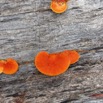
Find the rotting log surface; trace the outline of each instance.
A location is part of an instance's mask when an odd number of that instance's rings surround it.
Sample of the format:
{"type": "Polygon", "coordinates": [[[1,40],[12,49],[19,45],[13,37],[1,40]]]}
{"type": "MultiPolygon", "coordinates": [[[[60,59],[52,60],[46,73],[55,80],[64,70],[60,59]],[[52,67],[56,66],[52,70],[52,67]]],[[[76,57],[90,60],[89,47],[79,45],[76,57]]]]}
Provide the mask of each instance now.
{"type": "Polygon", "coordinates": [[[14,58],[20,63],[20,68],[18,72],[14,75],[9,76],[4,74],[0,75],[0,103],[103,103],[103,0],[72,0],[68,3],[69,7],[65,13],[61,14],[56,14],[52,12],[49,8],[50,0],[0,0],[0,58],[3,59],[10,57],[14,58]],[[41,50],[45,50],[51,53],[64,50],[65,49],[78,49],[83,52],[80,52],[81,58],[79,62],[73,65],[63,74],[55,77],[51,77],[45,76],[39,73],[36,69],[33,64],[33,60],[36,54],[41,50]]]}

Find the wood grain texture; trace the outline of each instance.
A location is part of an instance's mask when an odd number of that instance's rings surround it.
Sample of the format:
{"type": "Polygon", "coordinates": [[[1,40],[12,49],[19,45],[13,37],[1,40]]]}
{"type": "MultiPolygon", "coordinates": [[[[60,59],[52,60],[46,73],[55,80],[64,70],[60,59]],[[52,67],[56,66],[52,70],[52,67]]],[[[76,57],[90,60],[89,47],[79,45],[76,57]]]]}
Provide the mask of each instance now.
{"type": "Polygon", "coordinates": [[[65,13],[61,14],[56,14],[52,12],[49,8],[50,0],[0,0],[0,58],[4,59],[9,57],[13,57],[18,61],[20,65],[19,70],[16,74],[11,76],[5,75],[0,75],[0,103],[103,103],[103,0],[71,0],[68,4],[68,9],[65,13]],[[50,52],[55,52],[64,50],[65,49],[78,49],[83,52],[80,52],[81,58],[79,62],[71,66],[68,71],[61,75],[54,77],[48,77],[41,74],[37,71],[33,64],[33,60],[35,56],[39,51],[44,50],[50,52]]]}

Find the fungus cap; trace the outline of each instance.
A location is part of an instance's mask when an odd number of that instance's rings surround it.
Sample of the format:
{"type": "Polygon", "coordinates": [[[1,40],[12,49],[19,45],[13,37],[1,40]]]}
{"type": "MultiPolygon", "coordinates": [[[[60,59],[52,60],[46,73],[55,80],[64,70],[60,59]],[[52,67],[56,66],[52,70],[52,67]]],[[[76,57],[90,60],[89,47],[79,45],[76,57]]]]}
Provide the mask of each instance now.
{"type": "Polygon", "coordinates": [[[0,74],[3,73],[4,66],[5,62],[5,60],[0,60],[0,74]]]}
{"type": "Polygon", "coordinates": [[[67,50],[63,51],[67,54],[68,54],[68,56],[70,60],[70,64],[74,64],[75,63],[79,60],[80,56],[79,53],[74,50],[67,50]]]}
{"type": "Polygon", "coordinates": [[[67,54],[64,53],[64,52],[52,54],[48,54],[48,53],[44,51],[40,51],[42,52],[39,52],[35,58],[34,62],[38,70],[42,73],[49,76],[55,76],[63,73],[67,70],[70,65],[70,61],[68,57],[67,58],[67,54]]]}
{"type": "Polygon", "coordinates": [[[6,62],[4,66],[3,73],[6,74],[13,74],[17,72],[18,68],[18,64],[14,59],[10,58],[6,59],[6,62]]]}
{"type": "Polygon", "coordinates": [[[67,8],[67,3],[65,2],[53,0],[51,3],[50,7],[53,12],[57,13],[61,13],[65,12],[68,7],[67,8]]]}

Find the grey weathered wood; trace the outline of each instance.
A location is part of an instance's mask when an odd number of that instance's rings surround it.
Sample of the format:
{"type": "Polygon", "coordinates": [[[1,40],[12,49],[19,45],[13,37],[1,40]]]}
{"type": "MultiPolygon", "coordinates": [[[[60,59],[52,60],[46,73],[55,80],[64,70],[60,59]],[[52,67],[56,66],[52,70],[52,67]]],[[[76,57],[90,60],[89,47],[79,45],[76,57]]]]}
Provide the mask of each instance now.
{"type": "Polygon", "coordinates": [[[103,62],[103,0],[72,0],[68,3],[69,7],[65,13],[61,14],[57,14],[53,13],[49,8],[48,10],[50,4],[50,0],[0,0],[0,58],[5,58],[12,57],[16,59],[20,64],[20,68],[18,72],[14,75],[9,76],[4,74],[0,75],[0,103],[103,103],[103,62]],[[55,77],[51,77],[45,76],[39,73],[34,66],[33,63],[34,56],[41,50],[45,50],[49,52],[55,52],[64,50],[65,49],[78,49],[84,51],[80,52],[81,58],[79,62],[73,65],[63,74],[55,77]],[[24,63],[29,60],[28,64],[24,63]],[[95,94],[102,94],[100,95],[93,95],[95,94]]]}

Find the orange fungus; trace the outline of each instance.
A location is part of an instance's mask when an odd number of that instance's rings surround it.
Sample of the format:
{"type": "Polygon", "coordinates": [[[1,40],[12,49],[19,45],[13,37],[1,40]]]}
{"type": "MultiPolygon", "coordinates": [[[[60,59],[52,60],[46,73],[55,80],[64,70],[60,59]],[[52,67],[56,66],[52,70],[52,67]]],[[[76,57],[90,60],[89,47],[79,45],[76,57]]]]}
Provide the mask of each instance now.
{"type": "Polygon", "coordinates": [[[48,52],[42,51],[38,53],[34,61],[35,64],[38,70],[42,73],[49,76],[55,76],[63,73],[67,70],[70,65],[70,61],[66,53],[63,52],[51,54],[46,53],[48,52]]]}
{"type": "Polygon", "coordinates": [[[67,3],[66,0],[52,0],[50,7],[53,12],[58,13],[64,13],[62,12],[66,11],[67,7],[67,3]]]}
{"type": "Polygon", "coordinates": [[[18,66],[17,62],[13,59],[11,58],[9,58],[5,60],[0,60],[0,73],[9,74],[13,74],[18,70],[18,66]]]}
{"type": "Polygon", "coordinates": [[[5,74],[13,74],[17,72],[18,68],[18,63],[13,59],[11,58],[9,58],[5,60],[5,62],[2,67],[3,67],[3,71],[1,71],[5,74]]]}
{"type": "Polygon", "coordinates": [[[70,64],[74,64],[75,63],[79,60],[80,56],[79,53],[74,50],[65,50],[67,51],[63,51],[67,54],[68,54],[68,56],[70,60],[70,64]]]}
{"type": "Polygon", "coordinates": [[[5,62],[4,60],[0,60],[0,74],[3,73],[4,66],[5,62]]]}

